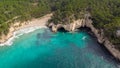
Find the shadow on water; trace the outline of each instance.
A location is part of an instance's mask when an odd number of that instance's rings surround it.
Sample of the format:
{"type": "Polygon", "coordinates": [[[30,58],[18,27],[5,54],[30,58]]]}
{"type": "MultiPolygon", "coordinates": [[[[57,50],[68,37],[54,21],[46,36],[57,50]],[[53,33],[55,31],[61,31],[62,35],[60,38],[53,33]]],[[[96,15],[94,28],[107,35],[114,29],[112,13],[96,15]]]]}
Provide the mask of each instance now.
{"type": "MultiPolygon", "coordinates": [[[[102,57],[103,59],[107,61],[116,65],[116,66],[120,64],[120,61],[113,57],[113,56],[107,49],[103,44],[98,43],[97,39],[93,33],[92,31],[91,33],[91,29],[86,27],[81,27],[83,28],[79,28],[78,27],[77,32],[83,31],[81,32],[87,32],[91,38],[89,43],[91,43],[87,45],[89,46],[85,48],[89,49],[87,50],[90,51],[98,56],[102,57]]],[[[61,28],[57,31],[62,32],[68,32],[63,28],[61,28]]]]}
{"type": "Polygon", "coordinates": [[[69,32],[66,30],[62,27],[57,30],[60,32],[69,32]]]}
{"type": "MultiPolygon", "coordinates": [[[[83,31],[83,32],[87,32],[90,36],[91,37],[88,41],[89,45],[88,43],[88,46],[84,49],[87,50],[89,53],[90,51],[96,55],[101,57],[105,60],[116,65],[117,68],[117,66],[120,62],[112,56],[112,55],[106,48],[105,46],[104,48],[104,45],[98,43],[96,38],[89,28],[85,27],[84,28],[80,28],[76,31],[78,32],[83,31]]],[[[51,34],[50,33],[52,32],[48,32],[46,29],[43,34],[39,33],[38,33],[36,37],[37,37],[37,39],[36,44],[39,45],[41,40],[40,39],[42,38],[47,39],[51,38],[51,34]]],[[[78,51],[81,50],[76,47],[75,48],[75,44],[71,44],[70,46],[74,49],[76,49],[74,51],[70,50],[72,51],[66,51],[66,50],[70,49],[68,48],[64,50],[57,50],[56,53],[56,57],[59,53],[60,54],[62,55],[62,53],[69,52],[71,53],[74,52],[73,54],[80,52],[82,55],[82,51],[78,51]],[[61,51],[65,51],[65,52],[61,52],[61,51]]],[[[61,28],[57,31],[62,32],[68,32],[63,28],[61,28]]],[[[52,63],[57,62],[57,60],[55,61],[52,63]]],[[[61,55],[57,56],[59,57],[61,55]]],[[[53,59],[55,59],[54,57],[53,59]]]]}
{"type": "MultiPolygon", "coordinates": [[[[69,32],[66,30],[62,27],[61,26],[58,30],[58,32],[69,32]]],[[[52,33],[52,27],[49,27],[49,28],[52,33]]]]}
{"type": "Polygon", "coordinates": [[[114,63],[116,66],[120,64],[120,61],[117,59],[113,57],[113,56],[107,49],[104,45],[99,43],[97,40],[97,39],[93,33],[92,31],[91,33],[91,29],[86,27],[82,27],[84,28],[79,28],[79,31],[83,31],[88,33],[91,38],[89,42],[90,44],[89,43],[87,48],[89,52],[90,51],[91,51],[97,55],[102,57],[103,59],[108,61],[109,62],[114,63]]]}

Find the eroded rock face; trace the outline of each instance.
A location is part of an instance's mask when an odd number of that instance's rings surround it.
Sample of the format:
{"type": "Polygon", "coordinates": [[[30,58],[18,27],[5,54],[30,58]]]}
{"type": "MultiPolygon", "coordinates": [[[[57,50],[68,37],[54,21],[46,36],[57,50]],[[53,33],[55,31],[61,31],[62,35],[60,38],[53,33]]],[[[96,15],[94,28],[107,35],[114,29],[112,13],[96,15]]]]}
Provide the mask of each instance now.
{"type": "Polygon", "coordinates": [[[76,31],[74,30],[80,27],[84,27],[85,23],[84,22],[83,23],[84,19],[80,19],[78,20],[77,20],[72,23],[65,25],[67,24],[58,24],[56,25],[52,23],[49,24],[48,27],[51,27],[53,32],[56,32],[59,28],[63,28],[67,31],[76,31]]]}
{"type": "Polygon", "coordinates": [[[57,32],[57,28],[58,30],[57,26],[52,26],[52,30],[53,32],[57,32]]]}
{"type": "Polygon", "coordinates": [[[116,35],[119,37],[120,37],[120,29],[116,31],[116,35]]]}
{"type": "Polygon", "coordinates": [[[52,26],[52,31],[55,32],[60,28],[62,27],[63,28],[68,31],[74,31],[78,28],[82,27],[86,27],[90,28],[93,33],[97,39],[99,43],[104,45],[109,52],[117,59],[120,60],[120,54],[119,50],[117,50],[114,46],[107,38],[107,37],[104,36],[104,31],[101,29],[97,29],[93,26],[92,21],[90,18],[89,20],[90,14],[85,14],[85,15],[84,19],[80,19],[75,21],[72,23],[66,25],[62,24],[58,24],[56,25],[52,23],[51,28],[52,26]]]}

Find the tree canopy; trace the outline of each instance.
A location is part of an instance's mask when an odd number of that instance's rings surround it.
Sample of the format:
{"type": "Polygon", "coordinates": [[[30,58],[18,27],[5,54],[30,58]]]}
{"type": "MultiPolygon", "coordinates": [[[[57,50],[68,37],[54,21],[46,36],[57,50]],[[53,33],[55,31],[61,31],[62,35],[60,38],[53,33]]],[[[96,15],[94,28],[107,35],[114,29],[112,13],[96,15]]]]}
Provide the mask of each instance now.
{"type": "Polygon", "coordinates": [[[42,16],[48,13],[53,12],[53,15],[51,20],[50,21],[54,22],[56,24],[60,23],[65,24],[72,23],[73,20],[75,20],[83,18],[86,11],[90,13],[91,13],[93,22],[93,24],[96,28],[100,29],[104,29],[105,33],[106,36],[115,44],[120,44],[120,38],[116,37],[115,34],[116,31],[119,27],[120,29],[120,0],[0,0],[0,34],[7,34],[8,30],[9,27],[11,23],[13,23],[14,19],[20,21],[24,21],[29,20],[33,18],[37,18],[42,16]]]}

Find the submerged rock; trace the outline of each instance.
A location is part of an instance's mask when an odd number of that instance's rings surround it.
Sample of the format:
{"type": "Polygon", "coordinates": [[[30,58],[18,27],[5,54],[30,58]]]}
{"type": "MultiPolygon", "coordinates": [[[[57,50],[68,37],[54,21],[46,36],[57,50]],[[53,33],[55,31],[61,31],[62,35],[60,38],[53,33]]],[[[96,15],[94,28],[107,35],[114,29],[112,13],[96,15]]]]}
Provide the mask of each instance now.
{"type": "MultiPolygon", "coordinates": [[[[66,25],[67,24],[58,24],[56,25],[52,23],[51,28],[52,26],[52,31],[54,32],[59,31],[57,30],[61,28],[61,27],[65,29],[66,30],[71,32],[72,31],[77,31],[75,30],[82,27],[86,27],[90,28],[93,33],[97,39],[97,41],[101,44],[103,44],[106,48],[116,59],[120,60],[120,54],[119,50],[115,48],[113,44],[107,39],[108,38],[104,36],[104,31],[102,29],[98,29],[94,27],[92,23],[93,23],[91,19],[89,19],[91,15],[88,13],[89,14],[85,14],[84,19],[80,19],[75,21],[72,21],[74,22],[66,25]]],[[[120,36],[120,29],[118,32],[117,30],[117,35],[120,36]]]]}

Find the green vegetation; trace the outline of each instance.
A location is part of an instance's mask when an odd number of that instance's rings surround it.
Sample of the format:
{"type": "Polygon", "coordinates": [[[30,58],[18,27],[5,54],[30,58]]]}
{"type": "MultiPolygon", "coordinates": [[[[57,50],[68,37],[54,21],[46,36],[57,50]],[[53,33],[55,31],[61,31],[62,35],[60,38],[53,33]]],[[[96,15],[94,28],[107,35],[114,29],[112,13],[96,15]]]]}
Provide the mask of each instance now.
{"type": "Polygon", "coordinates": [[[14,22],[15,21],[23,21],[28,20],[32,18],[37,18],[42,16],[50,12],[52,12],[55,14],[52,17],[52,19],[50,21],[54,22],[56,24],[60,23],[65,24],[71,23],[74,20],[78,19],[83,18],[85,13],[87,12],[91,13],[93,22],[94,22],[93,24],[96,28],[101,29],[103,29],[105,32],[105,34],[110,40],[112,42],[115,44],[120,44],[120,37],[115,36],[116,30],[120,28],[120,0],[1,0],[0,3],[0,34],[7,34],[10,24],[14,22]]]}
{"type": "Polygon", "coordinates": [[[106,36],[107,36],[113,44],[120,44],[120,37],[117,37],[116,34],[116,30],[120,28],[120,0],[58,0],[56,1],[55,10],[56,8],[54,15],[51,20],[53,22],[56,24],[60,23],[67,24],[72,22],[73,20],[83,18],[84,14],[87,12],[91,13],[92,17],[93,23],[94,26],[99,29],[103,29],[105,32],[104,31],[105,35],[106,36]]]}
{"type": "Polygon", "coordinates": [[[11,23],[13,23],[15,21],[25,21],[30,19],[34,17],[35,18],[43,16],[45,14],[50,12],[50,8],[48,3],[47,0],[39,0],[41,1],[35,0],[1,0],[0,3],[0,34],[6,34],[8,33],[8,29],[11,23]]]}
{"type": "Polygon", "coordinates": [[[51,20],[52,21],[56,24],[61,22],[61,23],[65,24],[70,23],[75,19],[83,18],[84,13],[84,9],[85,10],[87,6],[87,2],[86,1],[88,0],[57,0],[55,3],[54,9],[55,9],[54,15],[51,20]]]}

